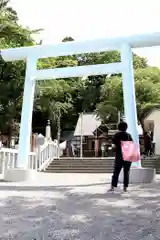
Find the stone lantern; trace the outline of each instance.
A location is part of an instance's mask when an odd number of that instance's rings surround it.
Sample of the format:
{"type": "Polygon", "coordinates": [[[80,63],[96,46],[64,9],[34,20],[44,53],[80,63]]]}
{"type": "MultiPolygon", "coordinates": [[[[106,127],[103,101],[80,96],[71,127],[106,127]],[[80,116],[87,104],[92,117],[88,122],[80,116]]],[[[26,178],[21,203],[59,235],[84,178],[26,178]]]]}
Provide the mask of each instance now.
{"type": "Polygon", "coordinates": [[[50,120],[47,121],[47,122],[45,134],[46,140],[51,140],[51,129],[50,120]]]}

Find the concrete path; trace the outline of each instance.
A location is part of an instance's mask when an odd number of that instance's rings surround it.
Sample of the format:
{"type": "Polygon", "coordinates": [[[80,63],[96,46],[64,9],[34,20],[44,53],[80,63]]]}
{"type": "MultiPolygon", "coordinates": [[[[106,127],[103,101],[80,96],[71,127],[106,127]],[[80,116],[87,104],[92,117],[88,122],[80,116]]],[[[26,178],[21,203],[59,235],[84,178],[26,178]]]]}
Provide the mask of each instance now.
{"type": "Polygon", "coordinates": [[[24,240],[42,239],[67,240],[142,240],[147,240],[160,239],[160,178],[158,175],[156,183],[137,186],[130,186],[130,193],[122,193],[120,188],[113,194],[106,193],[109,186],[110,175],[104,174],[52,174],[45,177],[42,181],[41,177],[38,182],[18,183],[0,183],[0,239],[7,240],[7,239],[24,240]]]}

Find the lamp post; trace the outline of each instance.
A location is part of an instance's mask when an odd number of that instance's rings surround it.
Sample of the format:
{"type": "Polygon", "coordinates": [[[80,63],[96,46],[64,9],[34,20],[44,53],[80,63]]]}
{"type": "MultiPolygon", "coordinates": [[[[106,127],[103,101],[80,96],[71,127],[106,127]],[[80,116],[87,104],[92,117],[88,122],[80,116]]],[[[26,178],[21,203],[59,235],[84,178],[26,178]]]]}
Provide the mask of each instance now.
{"type": "Polygon", "coordinates": [[[118,111],[118,125],[121,119],[121,113],[122,112],[118,111]]]}
{"type": "Polygon", "coordinates": [[[59,108],[58,110],[58,114],[57,125],[58,131],[57,132],[57,136],[58,150],[58,158],[60,158],[60,144],[61,130],[61,112],[59,108]]]}

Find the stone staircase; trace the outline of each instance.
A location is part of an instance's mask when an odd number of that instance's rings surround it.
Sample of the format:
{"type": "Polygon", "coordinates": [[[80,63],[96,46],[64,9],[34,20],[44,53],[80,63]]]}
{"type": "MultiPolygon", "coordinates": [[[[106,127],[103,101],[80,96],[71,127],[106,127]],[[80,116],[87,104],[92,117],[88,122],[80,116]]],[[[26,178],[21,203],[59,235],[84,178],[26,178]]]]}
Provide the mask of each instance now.
{"type": "Polygon", "coordinates": [[[55,159],[48,167],[45,171],[47,172],[66,173],[101,173],[112,172],[114,161],[114,159],[107,159],[89,158],[78,159],[70,158],[62,158],[58,159],[55,159]]]}
{"type": "Polygon", "coordinates": [[[160,156],[156,156],[152,157],[142,158],[142,167],[151,168],[155,168],[156,169],[156,173],[159,174],[160,174],[160,156]]]}
{"type": "MultiPolygon", "coordinates": [[[[114,158],[85,158],[81,159],[75,158],[59,158],[61,159],[56,159],[52,161],[48,167],[46,168],[45,172],[54,173],[112,173],[113,170],[114,158]]],[[[155,168],[157,173],[160,173],[160,157],[151,157],[153,158],[148,158],[142,159],[142,166],[144,167],[151,168],[155,168]]]]}

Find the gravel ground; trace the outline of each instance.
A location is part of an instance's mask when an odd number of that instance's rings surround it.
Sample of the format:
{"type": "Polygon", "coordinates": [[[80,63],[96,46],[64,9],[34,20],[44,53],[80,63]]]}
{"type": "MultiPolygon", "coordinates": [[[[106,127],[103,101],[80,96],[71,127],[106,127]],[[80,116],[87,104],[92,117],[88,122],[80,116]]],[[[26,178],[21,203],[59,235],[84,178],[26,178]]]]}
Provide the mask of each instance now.
{"type": "Polygon", "coordinates": [[[158,175],[155,183],[149,184],[130,186],[129,192],[124,194],[119,187],[114,194],[106,192],[109,187],[109,183],[110,175],[102,174],[53,174],[38,182],[18,183],[0,183],[0,239],[31,240],[49,239],[60,240],[94,240],[147,240],[160,239],[160,178],[158,175]]]}

